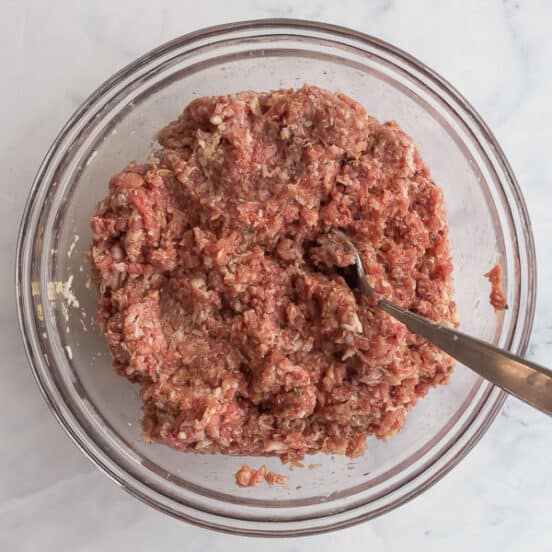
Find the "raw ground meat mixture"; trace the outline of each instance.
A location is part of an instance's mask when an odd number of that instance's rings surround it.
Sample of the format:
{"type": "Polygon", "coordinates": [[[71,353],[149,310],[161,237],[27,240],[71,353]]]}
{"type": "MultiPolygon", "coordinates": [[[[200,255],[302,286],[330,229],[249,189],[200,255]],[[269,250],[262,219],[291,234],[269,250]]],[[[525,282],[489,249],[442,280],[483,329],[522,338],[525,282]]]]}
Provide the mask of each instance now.
{"type": "Polygon", "coordinates": [[[275,484],[285,486],[287,480],[287,476],[281,475],[271,471],[267,472],[265,464],[258,469],[252,469],[247,464],[243,464],[241,468],[235,474],[236,483],[240,486],[245,487],[253,487],[264,481],[265,481],[271,486],[275,484]]]}
{"type": "Polygon", "coordinates": [[[380,124],[352,99],[307,85],[299,90],[279,90],[267,93],[245,91],[234,95],[196,99],[158,135],[160,147],[145,165],[133,163],[110,180],[108,197],[100,203],[91,223],[93,234],[91,257],[93,278],[100,290],[96,320],[106,336],[117,372],[141,386],[144,437],[184,451],[246,455],[278,455],[286,463],[320,451],[356,456],[363,453],[368,435],[387,440],[404,425],[406,413],[434,385],[447,383],[453,360],[374,306],[376,302],[351,290],[336,270],[352,263],[352,254],[333,240],[331,230],[343,228],[357,245],[371,282],[379,293],[398,304],[446,325],[456,326],[446,214],[441,190],[434,184],[410,137],[393,122],[380,124]]]}

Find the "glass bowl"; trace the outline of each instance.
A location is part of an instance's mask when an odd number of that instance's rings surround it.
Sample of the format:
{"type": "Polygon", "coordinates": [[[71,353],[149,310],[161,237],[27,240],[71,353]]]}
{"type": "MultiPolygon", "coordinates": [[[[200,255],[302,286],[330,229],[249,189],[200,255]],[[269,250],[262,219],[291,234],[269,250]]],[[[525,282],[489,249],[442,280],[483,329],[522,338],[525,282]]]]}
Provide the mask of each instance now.
{"type": "Polygon", "coordinates": [[[109,177],[123,168],[130,160],[146,160],[158,128],[177,117],[184,105],[196,97],[254,89],[263,90],[312,84],[350,95],[380,120],[394,120],[412,136],[446,197],[455,270],[455,293],[463,331],[520,354],[525,352],[533,320],[535,300],[535,254],[528,216],[517,182],[495,138],[474,110],[448,83],[411,56],[375,38],[334,26],[291,20],[263,20],[213,27],[178,38],[150,52],[114,75],[86,100],[64,127],[46,155],[33,184],[22,221],[17,254],[17,293],[21,330],[34,375],[55,416],[74,441],[95,464],[130,493],[163,512],[208,528],[253,535],[300,535],[335,529],[377,516],[416,496],[450,470],[477,442],[496,415],[506,395],[459,364],[448,385],[433,390],[410,413],[405,427],[389,443],[371,439],[365,456],[354,460],[320,454],[305,459],[305,467],[290,471],[275,458],[252,458],[182,454],[164,446],[142,442],[140,429],[141,405],[136,387],[114,373],[103,337],[89,323],[95,308],[95,292],[90,286],[85,258],[90,242],[89,220],[98,201],[106,194],[109,177]],[[288,486],[238,488],[232,474],[245,462],[289,475],[288,486]],[[509,310],[498,318],[489,304],[489,284],[483,276],[498,260],[503,266],[509,310]]]}

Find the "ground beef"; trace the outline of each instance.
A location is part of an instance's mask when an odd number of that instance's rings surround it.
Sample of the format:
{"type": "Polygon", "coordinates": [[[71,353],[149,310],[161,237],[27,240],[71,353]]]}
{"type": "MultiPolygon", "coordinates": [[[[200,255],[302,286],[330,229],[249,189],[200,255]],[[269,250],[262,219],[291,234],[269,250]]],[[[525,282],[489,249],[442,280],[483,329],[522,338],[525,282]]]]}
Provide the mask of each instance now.
{"type": "Polygon", "coordinates": [[[271,486],[275,484],[285,486],[288,477],[271,471],[267,473],[265,464],[256,470],[251,468],[246,464],[243,464],[241,468],[234,474],[236,482],[239,486],[246,487],[252,487],[257,485],[263,481],[265,481],[271,486]]]}
{"type": "Polygon", "coordinates": [[[93,234],[91,257],[93,278],[100,290],[96,320],[106,336],[117,372],[139,385],[144,406],[144,437],[186,451],[240,455],[278,455],[285,463],[319,451],[356,456],[364,452],[367,435],[387,440],[404,425],[406,413],[431,386],[446,383],[453,363],[450,357],[374,306],[376,301],[351,290],[336,269],[352,264],[352,253],[332,240],[332,229],[343,228],[357,245],[373,287],[394,302],[443,324],[456,325],[455,305],[451,297],[451,263],[443,195],[432,180],[411,139],[393,122],[382,124],[367,115],[360,105],[344,95],[306,86],[298,90],[281,90],[265,93],[248,91],[232,95],[197,99],[185,108],[181,116],[158,133],[159,148],[145,165],[133,163],[110,180],[108,197],[100,203],[91,223],[93,234]]]}
{"type": "Polygon", "coordinates": [[[502,286],[502,268],[500,264],[496,264],[491,270],[484,275],[488,279],[491,284],[490,303],[496,311],[502,311],[508,309],[508,306],[504,294],[502,286]]]}

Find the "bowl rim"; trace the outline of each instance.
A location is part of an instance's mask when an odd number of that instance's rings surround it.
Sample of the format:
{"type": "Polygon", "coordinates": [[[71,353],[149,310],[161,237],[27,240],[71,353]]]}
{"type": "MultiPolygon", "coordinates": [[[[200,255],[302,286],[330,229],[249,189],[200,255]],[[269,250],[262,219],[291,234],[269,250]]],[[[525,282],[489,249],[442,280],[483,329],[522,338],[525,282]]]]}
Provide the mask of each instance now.
{"type": "Polygon", "coordinates": [[[26,259],[22,253],[29,239],[28,228],[34,204],[49,164],[63,141],[78,122],[119,80],[130,76],[143,66],[175,49],[193,45],[197,40],[221,36],[230,32],[266,29],[299,30],[325,33],[336,39],[351,39],[393,55],[414,68],[452,97],[459,104],[482,134],[483,140],[491,149],[506,177],[500,180],[501,186],[506,181],[519,214],[524,239],[529,275],[526,300],[527,304],[524,319],[517,322],[522,325],[517,352],[522,355],[527,349],[534,319],[536,303],[536,253],[529,215],[519,184],[505,155],[489,127],[464,96],[446,80],[415,57],[385,41],[367,34],[341,26],[306,20],[282,18],[267,18],[241,21],[207,27],[172,39],[149,51],[116,72],[99,86],[76,110],[59,132],[42,160],[29,192],[23,211],[16,248],[15,279],[17,312],[20,332],[29,364],[42,395],[58,422],[81,451],[103,472],[126,491],[156,509],[176,518],[202,527],[240,535],[273,537],[311,535],[351,526],[384,513],[407,502],[429,488],[456,466],[477,443],[486,431],[500,410],[507,396],[504,391],[498,391],[494,402],[475,432],[456,454],[426,480],[418,484],[416,488],[391,504],[385,505],[376,511],[332,523],[333,514],[325,516],[329,523],[303,529],[251,529],[211,522],[180,512],[176,512],[152,499],[135,486],[129,485],[115,470],[96,454],[94,449],[77,434],[53,397],[37,366],[39,361],[33,348],[34,326],[27,314],[29,287],[24,279],[26,259]]]}

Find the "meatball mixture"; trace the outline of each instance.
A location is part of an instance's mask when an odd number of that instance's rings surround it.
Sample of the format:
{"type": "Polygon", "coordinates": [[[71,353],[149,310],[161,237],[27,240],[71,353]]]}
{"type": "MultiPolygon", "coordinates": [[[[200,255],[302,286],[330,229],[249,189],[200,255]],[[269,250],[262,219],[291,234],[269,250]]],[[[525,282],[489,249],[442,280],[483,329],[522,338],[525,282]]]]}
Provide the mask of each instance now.
{"type": "Polygon", "coordinates": [[[158,133],[159,147],[145,164],[131,163],[109,182],[109,195],[99,205],[92,221],[91,270],[99,291],[97,322],[109,343],[116,372],[141,386],[144,437],[184,451],[241,455],[278,455],[286,463],[320,451],[356,456],[363,453],[368,435],[387,440],[403,426],[407,412],[434,385],[446,383],[453,364],[451,358],[375,307],[375,299],[362,297],[348,287],[338,270],[353,263],[352,254],[332,237],[333,229],[344,229],[357,245],[371,282],[380,295],[429,318],[453,326],[457,324],[455,305],[452,299],[452,270],[443,197],[410,138],[393,122],[381,124],[350,98],[308,85],[298,90],[280,90],[264,93],[250,91],[192,101],[178,118],[158,133]]]}

